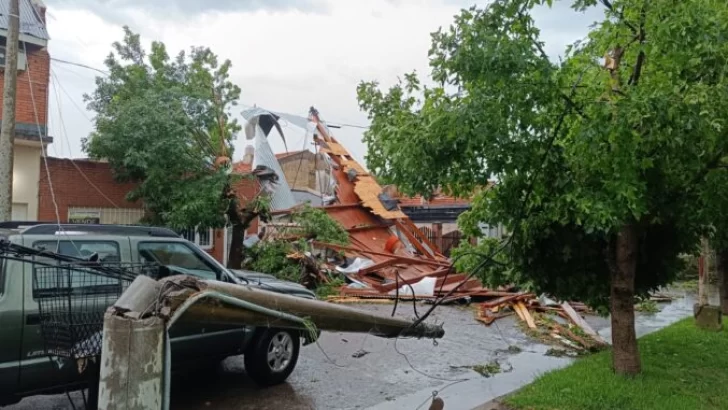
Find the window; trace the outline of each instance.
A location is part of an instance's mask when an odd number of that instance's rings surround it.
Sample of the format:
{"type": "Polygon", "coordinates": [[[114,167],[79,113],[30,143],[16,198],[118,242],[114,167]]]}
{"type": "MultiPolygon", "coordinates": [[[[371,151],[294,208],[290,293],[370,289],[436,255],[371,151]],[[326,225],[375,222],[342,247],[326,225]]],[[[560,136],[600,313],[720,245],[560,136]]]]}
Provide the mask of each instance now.
{"type": "MultiPolygon", "coordinates": [[[[47,272],[40,277],[34,286],[33,293],[34,299],[49,292],[58,292],[58,287],[67,288],[70,279],[70,288],[74,288],[73,291],[80,290],[86,295],[93,292],[103,299],[103,295],[114,295],[118,296],[120,284],[118,280],[110,277],[102,277],[90,271],[73,269],[66,277],[64,272],[59,277],[57,273],[47,272]]],[[[35,248],[75,257],[88,257],[97,253],[101,262],[120,262],[120,251],[117,243],[112,241],[56,240],[54,241],[40,241],[33,244],[35,248]]],[[[40,261],[55,265],[57,261],[39,257],[40,261]]]]}
{"type": "Polygon", "coordinates": [[[194,243],[204,250],[212,249],[213,245],[213,229],[199,229],[189,228],[184,230],[179,231],[180,235],[184,238],[193,243],[194,243]]]}
{"type": "Polygon", "coordinates": [[[54,241],[41,241],[33,243],[35,248],[50,251],[69,256],[87,258],[95,253],[99,255],[99,260],[103,262],[121,262],[119,247],[117,243],[111,241],[59,240],[54,241]]]}
{"type": "Polygon", "coordinates": [[[180,268],[186,271],[185,273],[204,279],[217,279],[217,273],[213,266],[196,253],[189,245],[179,242],[144,242],[139,244],[139,254],[141,259],[145,262],[154,263],[167,266],[180,268]]]}

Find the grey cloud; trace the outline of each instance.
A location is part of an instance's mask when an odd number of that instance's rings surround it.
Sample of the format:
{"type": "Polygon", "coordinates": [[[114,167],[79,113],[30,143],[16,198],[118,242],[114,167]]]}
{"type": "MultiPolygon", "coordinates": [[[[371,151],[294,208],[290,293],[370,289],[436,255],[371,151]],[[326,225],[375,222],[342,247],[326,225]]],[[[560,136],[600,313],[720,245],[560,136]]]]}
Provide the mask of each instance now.
{"type": "Polygon", "coordinates": [[[306,12],[314,12],[319,13],[327,11],[323,0],[213,0],[209,1],[193,0],[47,0],[48,5],[53,8],[62,9],[82,9],[89,10],[111,23],[126,24],[131,10],[147,13],[164,18],[184,18],[208,12],[223,12],[267,10],[272,11],[298,10],[306,12]]]}

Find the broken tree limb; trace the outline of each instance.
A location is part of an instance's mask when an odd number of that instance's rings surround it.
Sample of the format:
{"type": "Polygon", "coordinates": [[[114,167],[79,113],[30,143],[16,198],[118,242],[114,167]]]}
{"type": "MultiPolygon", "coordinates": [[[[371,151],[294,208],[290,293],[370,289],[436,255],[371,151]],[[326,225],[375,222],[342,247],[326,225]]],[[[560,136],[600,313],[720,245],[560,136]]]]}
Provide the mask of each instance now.
{"type": "Polygon", "coordinates": [[[585,333],[591,337],[596,341],[601,344],[607,344],[607,342],[585,321],[573,308],[568,302],[563,302],[561,306],[566,314],[572,322],[581,328],[585,333]]]}
{"type": "MultiPolygon", "coordinates": [[[[172,282],[176,286],[164,286],[168,291],[162,294],[163,305],[172,314],[189,298],[200,292],[215,292],[260,307],[304,319],[312,323],[317,329],[324,330],[369,333],[376,336],[394,338],[402,336],[426,338],[440,338],[444,336],[444,330],[440,327],[422,323],[413,328],[411,321],[378,315],[344,306],[267,291],[248,286],[196,279],[188,276],[174,276],[162,280],[161,282],[172,282]]],[[[185,320],[201,321],[206,323],[243,324],[272,327],[287,327],[308,330],[299,323],[267,315],[253,309],[246,309],[218,300],[210,300],[206,298],[188,308],[185,314],[185,320]]]]}

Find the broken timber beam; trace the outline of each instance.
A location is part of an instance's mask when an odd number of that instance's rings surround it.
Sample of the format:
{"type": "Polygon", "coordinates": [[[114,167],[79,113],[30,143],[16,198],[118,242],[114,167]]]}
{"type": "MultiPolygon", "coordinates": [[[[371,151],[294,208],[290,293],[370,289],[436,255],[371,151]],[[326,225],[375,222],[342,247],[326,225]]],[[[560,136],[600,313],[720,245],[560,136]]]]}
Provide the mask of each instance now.
{"type": "Polygon", "coordinates": [[[348,251],[354,253],[371,255],[382,256],[392,258],[396,258],[400,261],[409,262],[417,264],[438,266],[443,267],[450,267],[453,265],[449,262],[435,259],[418,258],[401,256],[393,254],[363,249],[347,246],[333,244],[322,242],[314,241],[313,244],[319,246],[337,250],[348,251]]]}
{"type": "Polygon", "coordinates": [[[568,302],[563,302],[561,306],[568,317],[588,335],[594,339],[597,342],[601,344],[607,344],[607,342],[585,321],[573,308],[568,302]]]}

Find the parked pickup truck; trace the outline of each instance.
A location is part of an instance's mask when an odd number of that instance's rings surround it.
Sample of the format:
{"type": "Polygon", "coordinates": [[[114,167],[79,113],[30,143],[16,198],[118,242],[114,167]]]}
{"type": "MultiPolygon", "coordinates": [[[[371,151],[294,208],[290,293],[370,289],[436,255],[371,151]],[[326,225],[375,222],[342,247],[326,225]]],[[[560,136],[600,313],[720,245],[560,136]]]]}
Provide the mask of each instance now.
{"type": "MultiPolygon", "coordinates": [[[[316,295],[299,284],[279,280],[271,276],[252,272],[228,270],[195,245],[168,229],[136,226],[106,225],[63,225],[61,233],[58,225],[33,225],[20,228],[17,223],[2,223],[0,227],[0,240],[75,257],[87,257],[95,254],[102,261],[112,262],[153,263],[166,266],[172,270],[176,267],[204,279],[256,286],[272,291],[312,299],[316,295]]],[[[88,383],[79,376],[76,363],[60,358],[47,356],[41,334],[38,306],[33,290],[33,264],[27,261],[0,258],[0,369],[0,405],[18,402],[22,397],[66,391],[82,388],[88,383]]],[[[258,384],[266,386],[282,383],[292,372],[297,362],[302,336],[296,330],[214,325],[196,325],[181,323],[170,330],[173,370],[208,363],[243,354],[247,374],[258,384]]]]}

